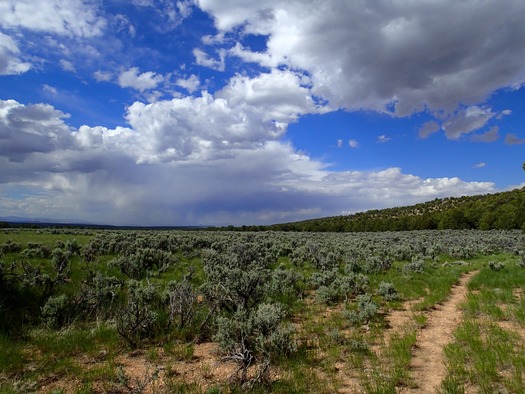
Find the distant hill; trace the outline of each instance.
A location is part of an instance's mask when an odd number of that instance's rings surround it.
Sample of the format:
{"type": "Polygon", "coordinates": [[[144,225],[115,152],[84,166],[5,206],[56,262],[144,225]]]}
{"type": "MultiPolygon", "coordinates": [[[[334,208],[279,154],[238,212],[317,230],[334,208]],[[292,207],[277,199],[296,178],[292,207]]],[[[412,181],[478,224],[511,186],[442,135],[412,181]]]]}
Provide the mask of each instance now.
{"type": "Polygon", "coordinates": [[[368,211],[351,215],[337,216],[261,227],[249,226],[242,228],[248,230],[307,231],[320,231],[343,232],[416,230],[431,229],[479,229],[483,230],[496,229],[525,229],[525,188],[493,194],[437,199],[431,201],[410,206],[368,211]]]}

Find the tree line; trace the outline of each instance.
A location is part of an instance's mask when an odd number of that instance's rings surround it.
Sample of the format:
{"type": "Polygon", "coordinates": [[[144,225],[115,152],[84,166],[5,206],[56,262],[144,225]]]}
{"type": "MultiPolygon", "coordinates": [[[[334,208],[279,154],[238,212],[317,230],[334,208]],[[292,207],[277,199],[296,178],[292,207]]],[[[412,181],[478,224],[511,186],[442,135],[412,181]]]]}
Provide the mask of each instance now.
{"type": "Polygon", "coordinates": [[[331,232],[361,232],[396,231],[462,229],[477,229],[482,230],[501,229],[505,230],[518,229],[525,229],[525,188],[491,194],[436,199],[432,201],[411,206],[366,211],[350,215],[345,215],[265,226],[254,226],[232,227],[230,229],[252,231],[308,231],[331,232]]]}

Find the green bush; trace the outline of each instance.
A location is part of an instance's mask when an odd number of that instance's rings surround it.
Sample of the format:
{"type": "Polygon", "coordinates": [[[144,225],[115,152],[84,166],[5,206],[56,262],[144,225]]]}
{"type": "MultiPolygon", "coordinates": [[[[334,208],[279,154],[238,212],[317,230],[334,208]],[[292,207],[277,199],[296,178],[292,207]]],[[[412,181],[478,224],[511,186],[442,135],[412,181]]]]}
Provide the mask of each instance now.
{"type": "Polygon", "coordinates": [[[493,271],[499,271],[505,268],[505,263],[501,262],[497,262],[491,261],[488,264],[489,268],[493,271]]]}
{"type": "Polygon", "coordinates": [[[394,286],[392,283],[382,281],[379,286],[377,293],[378,295],[382,296],[385,300],[390,301],[394,301],[399,299],[399,295],[394,286]]]}
{"type": "Polygon", "coordinates": [[[155,325],[159,316],[152,306],[157,295],[155,287],[151,285],[144,285],[139,282],[131,279],[128,283],[128,297],[127,302],[120,314],[117,315],[117,330],[120,336],[133,348],[137,347],[141,340],[145,338],[152,337],[155,333],[155,325]]]}
{"type": "Polygon", "coordinates": [[[221,349],[225,355],[225,359],[232,360],[239,365],[239,374],[237,378],[242,382],[246,382],[248,368],[256,362],[265,366],[264,371],[268,373],[269,362],[279,355],[289,355],[297,350],[296,344],[292,339],[293,330],[291,326],[283,324],[285,313],[284,309],[278,304],[260,304],[257,308],[250,311],[240,308],[231,316],[220,315],[217,319],[214,340],[218,342],[221,349]]]}
{"type": "Polygon", "coordinates": [[[419,274],[423,273],[425,269],[424,260],[420,258],[414,258],[411,262],[404,264],[402,268],[402,273],[406,275],[408,275],[412,273],[416,273],[419,274]]]}
{"type": "Polygon", "coordinates": [[[389,270],[392,265],[393,261],[392,259],[386,256],[372,255],[374,256],[368,256],[365,260],[364,264],[362,266],[363,271],[368,274],[380,272],[389,270]]]}
{"type": "Polygon", "coordinates": [[[355,326],[359,325],[363,325],[368,323],[376,316],[378,309],[377,303],[373,300],[371,295],[367,293],[356,296],[357,306],[357,310],[345,311],[345,317],[349,320],[350,324],[355,326]]]}
{"type": "Polygon", "coordinates": [[[44,324],[50,328],[59,328],[72,322],[74,317],[72,315],[71,306],[67,296],[64,294],[57,296],[52,296],[48,299],[46,303],[41,309],[41,313],[44,324]]]}

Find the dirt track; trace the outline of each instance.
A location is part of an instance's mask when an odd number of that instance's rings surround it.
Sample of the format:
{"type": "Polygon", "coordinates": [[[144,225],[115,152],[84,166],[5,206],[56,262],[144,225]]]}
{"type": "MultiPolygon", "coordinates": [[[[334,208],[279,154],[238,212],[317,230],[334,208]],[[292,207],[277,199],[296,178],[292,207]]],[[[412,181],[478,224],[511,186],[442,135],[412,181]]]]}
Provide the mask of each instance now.
{"type": "Polygon", "coordinates": [[[411,374],[417,387],[413,389],[409,388],[403,388],[398,391],[401,393],[435,393],[441,384],[446,375],[446,370],[443,349],[453,338],[453,332],[460,323],[462,319],[462,313],[458,306],[466,299],[468,290],[466,284],[478,271],[474,271],[462,276],[458,284],[452,287],[450,295],[446,300],[427,315],[427,323],[418,333],[416,347],[410,365],[411,374]]]}

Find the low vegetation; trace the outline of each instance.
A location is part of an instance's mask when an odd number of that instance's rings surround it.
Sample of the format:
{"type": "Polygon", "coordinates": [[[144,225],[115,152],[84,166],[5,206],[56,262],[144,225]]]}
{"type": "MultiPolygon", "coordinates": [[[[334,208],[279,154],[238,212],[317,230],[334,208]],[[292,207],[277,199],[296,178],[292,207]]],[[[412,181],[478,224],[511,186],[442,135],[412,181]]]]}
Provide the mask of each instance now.
{"type": "Polygon", "coordinates": [[[523,342],[525,270],[524,256],[525,236],[521,231],[476,231],[472,230],[364,233],[233,232],[45,229],[5,229],[0,232],[0,392],[86,393],[191,392],[393,392],[401,387],[418,387],[409,367],[418,331],[424,328],[427,314],[448,298],[451,287],[468,271],[481,270],[469,284],[469,295],[464,307],[465,320],[456,328],[454,341],[445,348],[449,372],[442,385],[443,392],[461,392],[472,385],[485,392],[503,389],[513,392],[523,391],[523,342]],[[397,311],[407,311],[403,324],[396,328],[390,318],[397,311]],[[493,351],[488,343],[501,343],[493,351]]]}

